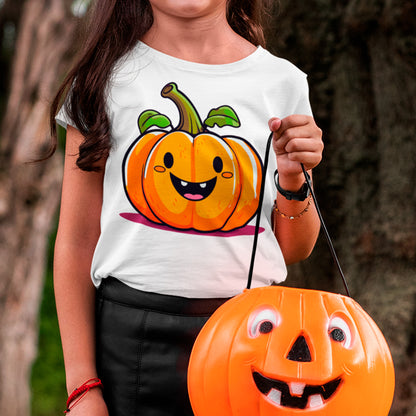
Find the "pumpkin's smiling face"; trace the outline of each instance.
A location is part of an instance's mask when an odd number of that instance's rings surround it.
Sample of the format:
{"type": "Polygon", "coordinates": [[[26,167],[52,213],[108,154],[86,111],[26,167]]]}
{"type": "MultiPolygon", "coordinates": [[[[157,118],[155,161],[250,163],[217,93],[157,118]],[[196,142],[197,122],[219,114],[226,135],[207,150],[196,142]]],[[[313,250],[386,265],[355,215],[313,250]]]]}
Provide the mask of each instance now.
{"type": "Polygon", "coordinates": [[[191,401],[196,415],[274,415],[278,416],[307,414],[347,416],[375,414],[379,416],[388,414],[394,389],[394,374],[390,353],[383,336],[369,316],[352,300],[342,296],[324,292],[273,287],[250,290],[228,302],[215,313],[198,338],[191,357],[189,372],[189,386],[191,401]]]}
{"type": "Polygon", "coordinates": [[[167,224],[175,227],[182,223],[186,223],[198,229],[204,229],[204,222],[215,228],[219,228],[226,222],[237,202],[240,192],[240,175],[238,169],[238,163],[235,155],[225,141],[211,134],[200,134],[194,138],[185,132],[172,132],[156,144],[149,155],[145,168],[143,180],[143,190],[149,205],[167,224]],[[199,219],[199,223],[191,222],[199,219]]]}
{"type": "Polygon", "coordinates": [[[253,148],[243,139],[232,137],[220,137],[212,133],[202,133],[194,137],[184,131],[174,131],[167,134],[155,131],[147,134],[136,142],[129,152],[125,160],[125,177],[126,191],[132,204],[140,212],[152,221],[162,223],[178,229],[193,229],[205,232],[220,230],[227,231],[244,226],[254,215],[257,207],[261,181],[261,162],[253,148]]]}
{"type": "Polygon", "coordinates": [[[220,141],[213,141],[211,137],[202,135],[197,137],[193,144],[193,138],[183,134],[175,135],[164,141],[155,150],[154,155],[149,160],[144,178],[154,175],[154,184],[165,190],[167,200],[175,200],[180,196],[186,200],[198,202],[206,199],[213,193],[219,193],[222,200],[226,195],[229,201],[236,186],[236,163],[234,155],[222,145],[220,141]]]}

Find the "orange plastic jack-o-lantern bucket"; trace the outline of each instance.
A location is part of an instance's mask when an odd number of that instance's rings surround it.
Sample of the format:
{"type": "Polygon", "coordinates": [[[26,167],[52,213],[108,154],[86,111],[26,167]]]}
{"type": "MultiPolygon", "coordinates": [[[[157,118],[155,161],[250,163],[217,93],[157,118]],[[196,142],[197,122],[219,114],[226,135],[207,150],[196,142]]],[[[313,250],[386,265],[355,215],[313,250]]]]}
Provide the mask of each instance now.
{"type": "Polygon", "coordinates": [[[351,297],[320,291],[273,286],[247,290],[221,306],[208,321],[197,338],[190,359],[188,378],[190,400],[196,416],[273,416],[301,415],[305,414],[341,416],[384,416],[388,414],[391,404],[394,390],[394,370],[389,348],[380,330],[367,313],[351,297]]]}

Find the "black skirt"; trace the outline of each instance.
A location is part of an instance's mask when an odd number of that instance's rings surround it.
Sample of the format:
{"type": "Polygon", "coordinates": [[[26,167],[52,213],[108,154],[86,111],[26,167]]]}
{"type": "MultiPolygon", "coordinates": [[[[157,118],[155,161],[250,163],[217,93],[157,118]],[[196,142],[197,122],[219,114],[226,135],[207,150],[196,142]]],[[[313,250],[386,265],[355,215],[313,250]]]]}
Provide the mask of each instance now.
{"type": "Polygon", "coordinates": [[[226,299],[191,299],[145,292],[134,289],[111,277],[103,280],[97,294],[97,363],[98,373],[104,385],[104,397],[108,407],[110,416],[193,416],[187,392],[187,367],[192,346],[200,330],[211,315],[226,299]]]}

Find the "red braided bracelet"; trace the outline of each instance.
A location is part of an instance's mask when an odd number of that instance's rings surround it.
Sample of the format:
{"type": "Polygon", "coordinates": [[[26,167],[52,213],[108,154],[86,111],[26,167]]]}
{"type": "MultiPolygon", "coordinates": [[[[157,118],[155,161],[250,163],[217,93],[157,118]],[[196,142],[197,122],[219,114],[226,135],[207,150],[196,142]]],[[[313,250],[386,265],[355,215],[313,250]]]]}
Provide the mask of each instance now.
{"type": "Polygon", "coordinates": [[[96,378],[93,378],[88,380],[79,387],[72,392],[68,398],[66,405],[66,410],[63,412],[66,414],[70,412],[88,392],[90,390],[97,387],[103,388],[103,385],[100,379],[96,378]]]}

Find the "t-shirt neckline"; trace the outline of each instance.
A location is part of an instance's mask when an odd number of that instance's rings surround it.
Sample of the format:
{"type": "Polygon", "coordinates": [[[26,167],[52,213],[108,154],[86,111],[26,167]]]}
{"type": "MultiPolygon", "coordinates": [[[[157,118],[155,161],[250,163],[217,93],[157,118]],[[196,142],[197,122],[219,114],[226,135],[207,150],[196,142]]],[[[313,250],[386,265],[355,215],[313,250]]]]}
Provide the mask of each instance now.
{"type": "Polygon", "coordinates": [[[141,41],[139,41],[137,47],[141,57],[145,56],[151,59],[155,59],[167,65],[171,65],[182,69],[200,72],[208,72],[212,73],[237,71],[245,69],[258,61],[259,57],[263,55],[266,51],[263,47],[259,46],[252,53],[241,59],[230,63],[220,64],[211,64],[199,63],[182,59],[165,53],[153,48],[141,41]]]}

